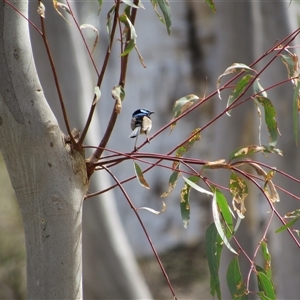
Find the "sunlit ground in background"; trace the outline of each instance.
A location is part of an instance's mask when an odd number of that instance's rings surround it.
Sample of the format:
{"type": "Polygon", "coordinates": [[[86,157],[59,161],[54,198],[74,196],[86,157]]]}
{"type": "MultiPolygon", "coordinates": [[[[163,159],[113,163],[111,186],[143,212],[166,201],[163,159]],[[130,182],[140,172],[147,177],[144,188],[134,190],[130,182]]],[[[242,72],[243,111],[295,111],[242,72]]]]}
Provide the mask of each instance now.
{"type": "Polygon", "coordinates": [[[0,299],[25,299],[26,284],[25,283],[25,246],[23,226],[20,212],[16,198],[10,182],[6,168],[0,153],[0,299]]]}

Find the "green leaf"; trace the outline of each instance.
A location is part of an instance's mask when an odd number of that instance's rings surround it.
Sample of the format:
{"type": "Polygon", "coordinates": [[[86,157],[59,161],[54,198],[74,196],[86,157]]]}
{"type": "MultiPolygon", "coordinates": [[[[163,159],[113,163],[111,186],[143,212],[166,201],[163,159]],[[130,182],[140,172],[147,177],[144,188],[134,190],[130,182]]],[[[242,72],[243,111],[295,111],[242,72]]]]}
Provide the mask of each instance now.
{"type": "Polygon", "coordinates": [[[99,7],[98,10],[98,16],[100,13],[102,8],[103,0],[98,0],[99,7]]]}
{"type": "Polygon", "coordinates": [[[223,245],[222,240],[219,235],[214,223],[212,223],[207,229],[205,235],[205,243],[207,259],[210,273],[210,282],[211,294],[214,298],[215,294],[219,300],[221,300],[221,292],[219,276],[218,272],[219,272],[220,259],[223,245]]]}
{"type": "Polygon", "coordinates": [[[233,172],[232,171],[229,184],[229,188],[233,198],[233,207],[236,212],[237,210],[237,213],[240,218],[244,218],[244,215],[246,211],[245,204],[244,205],[245,200],[248,195],[248,189],[247,184],[244,179],[238,176],[233,172]]]}
{"type": "Polygon", "coordinates": [[[253,86],[254,94],[260,95],[264,97],[267,97],[267,93],[264,89],[259,82],[259,78],[256,78],[254,82],[253,81],[253,86]]]}
{"type": "Polygon", "coordinates": [[[126,14],[122,14],[119,18],[121,22],[125,24],[130,33],[130,39],[125,48],[123,52],[122,54],[121,52],[121,56],[124,56],[129,54],[131,50],[135,47],[136,43],[136,39],[137,37],[135,29],[129,18],[128,18],[126,14]]]}
{"type": "Polygon", "coordinates": [[[226,224],[227,225],[224,225],[226,233],[227,238],[231,238],[233,234],[233,226],[232,215],[229,208],[228,203],[224,195],[220,190],[216,189],[214,193],[220,212],[222,215],[223,219],[226,224]]]}
{"type": "Polygon", "coordinates": [[[166,24],[167,31],[170,36],[171,30],[171,11],[170,7],[169,2],[168,0],[150,0],[156,14],[160,20],[163,24],[166,24]],[[163,15],[163,18],[160,14],[157,9],[158,7],[159,6],[161,11],[163,15]]]}
{"type": "MultiPolygon", "coordinates": [[[[190,209],[189,198],[191,186],[189,184],[185,183],[184,186],[181,191],[180,196],[180,205],[182,220],[185,228],[187,228],[188,225],[190,220],[190,209]]],[[[197,176],[191,176],[190,178],[189,176],[189,181],[191,181],[194,183],[196,183],[199,179],[199,177],[197,176]]]]}
{"type": "Polygon", "coordinates": [[[217,82],[217,87],[219,98],[221,99],[220,91],[219,90],[221,78],[226,75],[232,74],[236,72],[251,71],[255,72],[256,74],[256,71],[248,66],[244,64],[240,63],[235,63],[229,67],[218,77],[217,82]]]}
{"type": "Polygon", "coordinates": [[[282,61],[286,67],[287,68],[288,76],[289,79],[296,77],[296,79],[299,75],[299,69],[298,71],[299,66],[298,61],[298,56],[295,54],[290,53],[289,55],[285,55],[281,54],[282,61]]]}
{"type": "Polygon", "coordinates": [[[272,103],[269,99],[262,96],[258,96],[254,98],[264,107],[265,115],[265,122],[267,126],[268,130],[270,134],[269,141],[269,145],[275,147],[278,137],[278,131],[277,122],[275,118],[276,116],[276,112],[275,108],[272,103]]]}
{"type": "MultiPolygon", "coordinates": [[[[176,101],[173,107],[173,119],[177,118],[178,117],[182,114],[199,101],[199,97],[193,94],[186,95],[188,96],[183,97],[176,101]]],[[[171,131],[176,126],[176,122],[171,125],[171,131]]]]}
{"type": "Polygon", "coordinates": [[[295,218],[291,220],[283,226],[276,230],[275,233],[278,233],[283,231],[289,228],[295,223],[297,222],[300,217],[296,217],[298,218],[295,218]]]}
{"type": "Polygon", "coordinates": [[[181,174],[179,170],[179,164],[176,169],[171,175],[169,179],[169,187],[168,191],[163,193],[161,196],[162,197],[167,197],[175,187],[178,179],[178,176],[181,174]]]}
{"type": "Polygon", "coordinates": [[[150,189],[150,187],[146,180],[145,179],[142,171],[138,164],[134,162],[134,168],[136,176],[141,186],[146,187],[144,188],[150,189]]]}
{"type": "MultiPolygon", "coordinates": [[[[200,128],[197,128],[193,130],[190,135],[192,137],[188,140],[176,150],[176,157],[182,157],[186,152],[190,150],[190,149],[193,145],[195,142],[200,140],[200,128]]],[[[174,164],[175,165],[179,163],[175,161],[172,168],[174,168],[174,164]]]]}
{"type": "Polygon", "coordinates": [[[217,12],[216,11],[216,8],[214,3],[213,0],[205,0],[205,1],[209,6],[213,13],[217,12]]]}
{"type": "Polygon", "coordinates": [[[243,281],[239,266],[238,257],[234,257],[230,264],[229,265],[227,272],[227,284],[231,294],[232,298],[232,299],[237,300],[243,299],[248,299],[248,296],[246,295],[247,289],[246,291],[246,286],[243,281]]]}
{"type": "Polygon", "coordinates": [[[299,137],[298,131],[299,125],[299,116],[300,98],[299,92],[300,90],[300,82],[298,79],[294,90],[293,103],[293,122],[294,136],[296,145],[298,145],[299,137]]]}
{"type": "Polygon", "coordinates": [[[222,240],[228,249],[235,254],[237,254],[237,253],[231,246],[226,236],[231,237],[232,237],[233,227],[231,215],[226,199],[222,193],[219,190],[215,189],[212,204],[212,210],[214,222],[218,232],[222,240]],[[225,222],[224,226],[224,230],[221,223],[219,212],[219,208],[225,222]]]}
{"type": "Polygon", "coordinates": [[[267,243],[264,241],[262,241],[261,244],[261,246],[263,257],[265,261],[265,263],[264,270],[266,274],[269,278],[270,279],[272,279],[271,259],[271,256],[269,252],[267,243]]]}
{"type": "Polygon", "coordinates": [[[171,26],[172,22],[171,21],[171,11],[170,7],[169,2],[168,0],[158,0],[158,4],[163,14],[167,30],[167,31],[170,36],[171,32],[171,26]]]}
{"type": "Polygon", "coordinates": [[[137,9],[141,8],[145,8],[144,7],[140,1],[139,1],[138,5],[135,5],[132,0],[122,0],[122,2],[129,6],[137,9]]]}
{"type": "Polygon", "coordinates": [[[110,39],[111,33],[111,27],[112,29],[111,22],[111,14],[115,12],[115,5],[108,11],[107,16],[106,28],[109,36],[109,40],[110,39]]]}
{"type": "Polygon", "coordinates": [[[262,299],[276,299],[276,295],[273,283],[272,282],[268,276],[263,272],[259,271],[258,273],[257,271],[258,286],[260,293],[263,297],[262,299]]]}
{"type": "Polygon", "coordinates": [[[183,176],[183,178],[188,185],[196,190],[201,193],[205,194],[209,196],[213,196],[213,193],[204,189],[196,184],[194,182],[183,176]]]}
{"type": "MultiPolygon", "coordinates": [[[[229,97],[227,103],[227,107],[231,106],[231,104],[235,102],[241,95],[245,90],[249,83],[251,79],[255,78],[254,77],[253,75],[247,74],[239,80],[230,96],[229,97]]],[[[229,110],[225,113],[229,116],[230,116],[231,110],[229,110]]]]}
{"type": "Polygon", "coordinates": [[[230,161],[237,158],[249,156],[249,155],[261,152],[268,153],[274,153],[282,156],[282,154],[281,150],[273,147],[269,147],[256,145],[248,145],[250,146],[240,147],[236,149],[231,153],[229,157],[229,161],[230,161]]]}

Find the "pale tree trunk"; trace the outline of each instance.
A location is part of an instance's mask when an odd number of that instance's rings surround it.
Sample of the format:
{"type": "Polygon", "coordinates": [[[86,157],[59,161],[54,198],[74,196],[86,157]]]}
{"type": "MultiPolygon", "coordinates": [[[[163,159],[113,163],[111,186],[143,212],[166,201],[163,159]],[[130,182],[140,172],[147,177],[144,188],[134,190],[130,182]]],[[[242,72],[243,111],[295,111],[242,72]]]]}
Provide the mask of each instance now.
{"type": "MultiPolygon", "coordinates": [[[[82,202],[88,186],[83,156],[69,147],[64,141],[64,137],[45,99],[35,68],[28,31],[28,23],[23,17],[2,1],[0,7],[0,34],[1,38],[0,51],[0,146],[21,210],[25,231],[27,259],[27,290],[29,299],[82,299],[82,275],[81,244],[82,202]]],[[[21,1],[13,3],[23,14],[27,16],[27,1],[21,1]]]]}
{"type": "MultiPolygon", "coordinates": [[[[83,207],[83,293],[85,299],[151,299],[151,295],[137,264],[131,248],[126,236],[116,208],[114,190],[97,197],[85,201],[83,207]]],[[[46,25],[47,35],[51,51],[54,58],[61,87],[71,124],[75,124],[76,128],[83,129],[93,96],[93,92],[97,79],[81,37],[70,16],[66,14],[71,26],[56,13],[50,2],[46,4],[46,25]]],[[[108,117],[113,107],[110,89],[116,84],[119,73],[118,67],[110,68],[110,76],[105,75],[104,83],[101,89],[102,95],[98,105],[100,114],[96,111],[85,142],[86,145],[98,145],[103,135],[102,130],[107,125],[108,117]]],[[[34,55],[40,80],[47,96],[55,94],[50,104],[56,113],[59,123],[63,125],[62,115],[54,89],[54,85],[42,40],[33,29],[31,35],[34,55]]],[[[85,23],[88,15],[94,15],[99,5],[95,3],[78,3],[71,6],[79,24],[85,23]]],[[[91,182],[90,191],[98,191],[113,184],[103,170],[102,172],[94,173],[91,182]]],[[[100,39],[97,47],[101,49],[94,57],[98,63],[99,69],[107,44],[107,34],[104,28],[104,32],[100,33],[100,39]]],[[[39,24],[35,3],[30,3],[30,18],[35,24],[39,24]]],[[[105,7],[113,3],[106,3],[101,11],[105,12],[105,7]]],[[[115,60],[114,54],[111,60],[115,60]]],[[[119,201],[125,201],[122,197],[119,201]]],[[[92,42],[88,40],[89,46],[92,42]]],[[[89,32],[84,31],[85,35],[89,32]]]]}

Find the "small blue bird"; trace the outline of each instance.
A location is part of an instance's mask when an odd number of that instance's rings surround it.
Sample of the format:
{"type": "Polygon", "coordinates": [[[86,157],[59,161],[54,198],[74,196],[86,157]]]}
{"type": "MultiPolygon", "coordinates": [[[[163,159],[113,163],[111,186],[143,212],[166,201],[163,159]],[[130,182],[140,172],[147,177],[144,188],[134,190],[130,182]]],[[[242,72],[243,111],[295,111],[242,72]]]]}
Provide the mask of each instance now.
{"type": "Polygon", "coordinates": [[[132,133],[128,136],[131,138],[136,138],[134,149],[136,150],[136,145],[139,134],[145,134],[147,138],[147,142],[149,143],[148,134],[152,127],[152,122],[150,116],[153,112],[146,109],[138,109],[132,114],[131,125],[132,133]]]}

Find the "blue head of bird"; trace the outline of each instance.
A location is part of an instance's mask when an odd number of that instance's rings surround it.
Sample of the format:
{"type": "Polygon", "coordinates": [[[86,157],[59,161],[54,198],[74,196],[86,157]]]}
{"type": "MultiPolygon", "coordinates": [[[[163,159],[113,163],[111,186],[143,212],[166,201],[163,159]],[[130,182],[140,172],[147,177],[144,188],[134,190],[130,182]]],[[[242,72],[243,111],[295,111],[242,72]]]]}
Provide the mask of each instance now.
{"type": "Polygon", "coordinates": [[[152,121],[150,116],[155,112],[150,111],[146,109],[138,109],[132,114],[131,125],[132,132],[129,136],[130,138],[134,138],[138,136],[140,134],[146,134],[146,135],[148,139],[148,134],[152,127],[152,121]]]}

